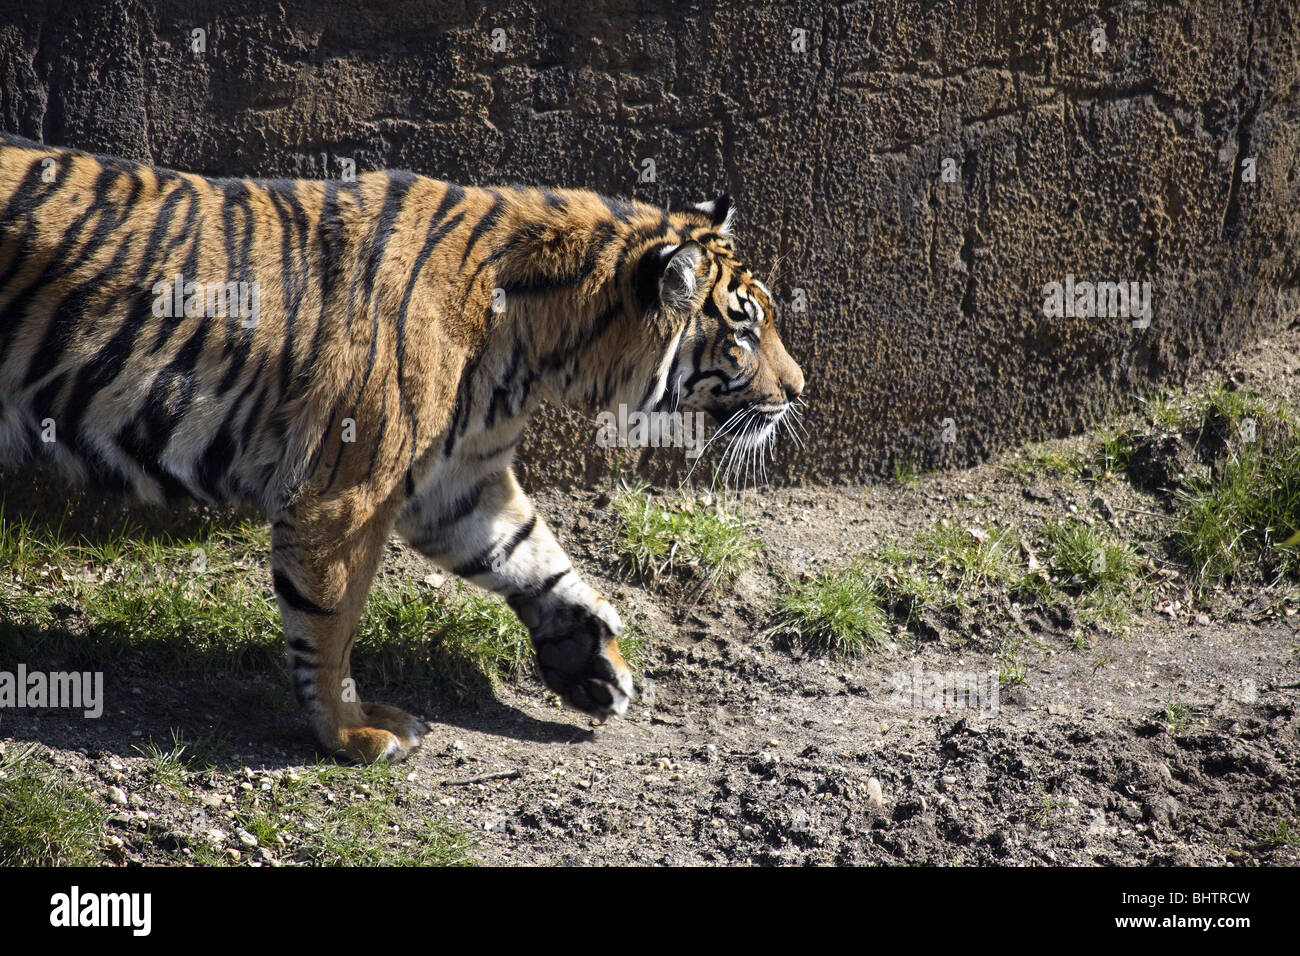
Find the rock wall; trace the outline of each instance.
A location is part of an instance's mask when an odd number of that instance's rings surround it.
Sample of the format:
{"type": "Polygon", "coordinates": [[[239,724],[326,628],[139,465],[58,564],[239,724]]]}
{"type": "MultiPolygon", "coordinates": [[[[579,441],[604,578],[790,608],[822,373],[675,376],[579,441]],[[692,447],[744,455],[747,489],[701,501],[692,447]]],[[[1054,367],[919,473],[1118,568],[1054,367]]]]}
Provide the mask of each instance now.
{"type": "MultiPolygon", "coordinates": [[[[785,341],[808,375],[807,447],[780,446],[771,474],[783,481],[856,480],[898,461],[970,462],[1010,442],[1075,430],[1118,399],[1186,375],[1296,315],[1300,294],[1300,16],[1293,0],[1084,3],[993,0],[684,4],[663,0],[569,4],[521,0],[494,9],[456,2],[278,3],[2,2],[0,18],[0,126],[31,137],[209,174],[337,176],[346,160],[360,168],[401,167],[465,183],[519,182],[581,186],[662,203],[697,202],[725,189],[737,197],[742,251],[761,274],[772,267],[785,341]],[[1150,316],[1049,314],[1044,286],[1075,280],[1149,283],[1150,316]]],[[[596,478],[615,460],[595,444],[595,425],[547,411],[523,451],[525,482],[596,478]]],[[[642,452],[650,471],[681,474],[679,452],[642,452]]]]}

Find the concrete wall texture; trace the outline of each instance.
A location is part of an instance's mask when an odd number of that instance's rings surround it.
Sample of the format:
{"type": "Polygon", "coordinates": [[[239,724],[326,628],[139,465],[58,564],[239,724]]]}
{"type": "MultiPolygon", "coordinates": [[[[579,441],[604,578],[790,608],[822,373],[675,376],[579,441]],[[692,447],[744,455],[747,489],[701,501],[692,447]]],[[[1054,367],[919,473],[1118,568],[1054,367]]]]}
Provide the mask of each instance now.
{"type": "MultiPolygon", "coordinates": [[[[807,447],[779,449],[772,475],[790,482],[861,479],[900,458],[967,463],[1011,442],[1069,432],[1121,398],[1200,369],[1297,314],[1300,296],[1300,6],[1293,0],[1083,3],[988,0],[686,4],[663,0],[569,4],[526,0],[496,7],[454,2],[279,3],[55,2],[0,0],[0,126],[28,137],[214,175],[338,176],[346,158],[364,169],[395,166],[472,185],[517,182],[585,187],[666,204],[696,203],[725,189],[737,197],[741,251],[761,276],[774,264],[783,338],[808,375],[807,447]],[[1150,282],[1150,318],[1047,313],[1044,287],[1075,281],[1150,282]],[[202,29],[206,50],[194,51],[193,30],[202,29]]],[[[595,424],[550,411],[535,423],[523,454],[525,483],[599,476],[614,460],[595,444],[595,424]]],[[[653,451],[651,469],[681,474],[681,453],[653,451]]]]}

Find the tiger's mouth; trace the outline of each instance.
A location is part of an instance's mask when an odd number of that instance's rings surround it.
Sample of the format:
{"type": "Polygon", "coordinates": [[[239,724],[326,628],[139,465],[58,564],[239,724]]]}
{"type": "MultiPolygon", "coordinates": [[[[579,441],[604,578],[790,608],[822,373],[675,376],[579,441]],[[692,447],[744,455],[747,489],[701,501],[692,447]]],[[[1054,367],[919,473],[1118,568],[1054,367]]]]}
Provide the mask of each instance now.
{"type": "Polygon", "coordinates": [[[697,463],[709,449],[716,449],[714,461],[715,476],[725,486],[740,486],[767,481],[767,461],[773,450],[779,433],[784,431],[796,447],[803,446],[806,435],[800,409],[805,403],[796,396],[788,400],[754,401],[729,407],[714,403],[702,409],[715,421],[716,427],[697,455],[697,463]]]}
{"type": "Polygon", "coordinates": [[[720,430],[738,426],[748,419],[752,422],[762,422],[773,427],[791,410],[793,403],[785,401],[775,402],[754,402],[728,407],[717,405],[710,406],[706,410],[720,430]]]}

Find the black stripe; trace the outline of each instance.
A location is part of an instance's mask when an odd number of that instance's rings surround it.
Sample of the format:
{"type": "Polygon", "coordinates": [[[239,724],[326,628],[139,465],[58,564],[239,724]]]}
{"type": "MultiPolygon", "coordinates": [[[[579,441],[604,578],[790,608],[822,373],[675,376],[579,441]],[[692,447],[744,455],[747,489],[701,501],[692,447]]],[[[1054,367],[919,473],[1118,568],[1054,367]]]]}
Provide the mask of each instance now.
{"type": "Polygon", "coordinates": [[[533,601],[547,594],[555,588],[559,582],[572,572],[573,568],[569,567],[548,577],[541,581],[514,592],[507,596],[507,601],[511,607],[516,607],[518,602],[533,601]]]}
{"type": "Polygon", "coordinates": [[[661,218],[655,223],[640,227],[624,238],[622,242],[623,248],[613,270],[613,274],[616,279],[620,277],[634,253],[646,243],[658,239],[663,239],[668,242],[678,241],[674,238],[673,227],[666,214],[661,214],[661,218]]]}
{"type": "Polygon", "coordinates": [[[373,443],[367,474],[373,476],[378,454],[383,444],[388,423],[387,401],[388,391],[386,387],[381,394],[381,401],[380,418],[376,436],[373,443]]]}
{"type": "Polygon", "coordinates": [[[443,449],[443,457],[450,457],[456,439],[468,424],[472,400],[473,380],[484,357],[484,348],[481,349],[470,359],[462,370],[456,394],[451,421],[443,449]]]}
{"type": "Polygon", "coordinates": [[[169,364],[157,375],[143,404],[136,412],[133,418],[122,427],[115,439],[119,446],[133,456],[142,469],[167,489],[184,488],[161,463],[161,453],[168,445],[175,429],[188,413],[195,390],[193,371],[204,343],[205,330],[201,324],[194,331],[169,364]]]}
{"type": "MultiPolygon", "coordinates": [[[[317,652],[314,646],[309,642],[301,638],[291,636],[286,638],[286,643],[289,650],[296,655],[316,657],[317,652]]],[[[310,663],[304,661],[303,664],[310,663]]]]}
{"type": "MultiPolygon", "coordinates": [[[[231,180],[220,183],[224,194],[222,201],[223,240],[227,257],[227,275],[240,283],[251,282],[250,257],[254,235],[254,219],[250,198],[252,194],[247,181],[231,180]],[[241,227],[237,244],[234,235],[235,210],[240,211],[241,227]]],[[[251,352],[254,329],[245,325],[237,307],[232,315],[227,316],[223,357],[232,356],[218,387],[218,392],[223,393],[232,388],[251,352]]]]}
{"type": "Polygon", "coordinates": [[[410,301],[417,281],[426,261],[433,250],[464,218],[463,211],[444,223],[440,223],[444,210],[450,208],[449,202],[452,188],[463,196],[463,191],[459,187],[451,186],[443,203],[435,213],[426,236],[425,242],[416,258],[398,313],[397,322],[397,366],[399,383],[402,378],[405,353],[405,331],[410,301]]]}
{"type": "Polygon", "coordinates": [[[273,574],[273,586],[276,593],[293,609],[300,612],[318,616],[334,616],[337,612],[332,609],[322,608],[304,596],[283,572],[276,570],[273,574]]]}
{"type": "MultiPolygon", "coordinates": [[[[197,273],[204,219],[200,218],[196,226],[195,221],[199,204],[197,195],[191,191],[190,201],[185,220],[177,234],[168,244],[162,253],[158,263],[164,267],[170,259],[172,253],[187,237],[190,241],[190,245],[180,269],[181,277],[197,273]]],[[[180,328],[184,320],[183,314],[161,322],[153,323],[158,330],[150,350],[151,355],[158,353],[169,341],[172,334],[180,328]]],[[[174,282],[174,274],[161,276],[163,281],[174,282]]],[[[151,308],[144,314],[147,318],[151,313],[151,308]]],[[[143,275],[140,280],[143,286],[143,275]]]]}
{"type": "Polygon", "coordinates": [[[480,453],[475,456],[476,460],[481,461],[487,461],[497,456],[513,449],[517,444],[519,439],[515,438],[506,443],[487,452],[480,453]]]}
{"type": "Polygon", "coordinates": [[[333,307],[332,294],[334,286],[340,277],[340,266],[347,243],[347,234],[338,213],[338,199],[339,185],[337,181],[329,180],[325,182],[321,211],[316,232],[317,243],[320,249],[321,270],[319,275],[320,305],[317,322],[307,360],[299,367],[297,388],[305,388],[308,383],[308,373],[314,368],[325,334],[327,320],[333,307]]]}
{"type": "MultiPolygon", "coordinates": [[[[254,431],[259,420],[259,415],[266,400],[271,384],[266,381],[258,394],[245,420],[241,433],[241,449],[247,449],[251,445],[254,431]]],[[[263,377],[261,367],[251,378],[249,382],[250,388],[259,382],[263,377]]],[[[232,410],[232,418],[238,409],[239,401],[232,410]]]]}
{"type": "Polygon", "coordinates": [[[485,483],[480,483],[459,498],[446,510],[438,516],[437,524],[438,528],[446,528],[459,522],[477,509],[485,483]]]}
{"type": "Polygon", "coordinates": [[[508,540],[501,545],[489,548],[473,559],[454,568],[452,572],[459,576],[468,578],[487,573],[495,562],[503,565],[513,554],[520,544],[530,536],[537,526],[537,518],[535,514],[520,526],[508,540]]]}
{"type": "MultiPolygon", "coordinates": [[[[323,490],[325,492],[331,490],[337,478],[341,465],[342,459],[349,445],[356,442],[344,442],[340,435],[340,446],[338,454],[331,470],[330,476],[323,490]]],[[[354,425],[355,428],[355,419],[353,419],[354,425]]]]}
{"type": "Polygon", "coordinates": [[[523,358],[523,348],[522,343],[516,342],[513,349],[509,365],[499,385],[495,386],[489,401],[489,406],[485,417],[484,428],[489,431],[495,424],[498,405],[508,414],[509,410],[508,401],[523,358]]]}
{"type": "Polygon", "coordinates": [[[483,234],[495,226],[504,212],[504,199],[500,194],[493,192],[494,200],[492,205],[488,211],[474,226],[469,236],[463,253],[461,266],[463,270],[474,247],[483,234]]]}
{"type": "Polygon", "coordinates": [[[21,383],[24,388],[31,386],[55,369],[87,316],[87,305],[93,296],[112,284],[122,271],[133,237],[129,233],[120,243],[111,261],[97,273],[75,286],[53,306],[51,317],[40,343],[34,351],[21,383]]]}
{"type": "Polygon", "coordinates": [[[373,237],[372,247],[367,259],[365,274],[365,298],[368,303],[373,291],[374,283],[388,243],[405,203],[405,197],[417,179],[412,173],[401,171],[392,171],[387,173],[388,183],[373,237]]]}
{"type": "MultiPolygon", "coordinates": [[[[92,188],[94,198],[89,206],[65,228],[56,247],[38,275],[28,282],[16,296],[0,310],[0,326],[5,330],[0,342],[0,355],[7,353],[10,340],[26,317],[26,313],[34,297],[59,279],[73,274],[84,264],[93,252],[97,252],[106,234],[120,222],[112,217],[113,207],[108,198],[109,187],[117,180],[119,174],[112,170],[102,168],[92,188]],[[92,235],[73,256],[78,241],[89,222],[98,216],[92,235]]],[[[135,185],[138,192],[139,182],[136,178],[135,185]]]]}
{"type": "Polygon", "coordinates": [[[285,327],[282,346],[281,377],[282,388],[288,390],[293,380],[294,362],[294,333],[299,309],[308,284],[308,266],[307,247],[308,225],[302,208],[298,201],[294,181],[267,183],[266,188],[279,217],[282,231],[281,246],[285,318],[285,327]]]}
{"type": "Polygon", "coordinates": [[[328,420],[315,444],[315,448],[304,474],[310,476],[314,473],[324,453],[329,434],[333,430],[337,409],[332,409],[328,420]]]}
{"type": "Polygon", "coordinates": [[[636,215],[637,209],[630,203],[622,199],[614,197],[608,197],[601,195],[600,199],[617,221],[626,223],[636,215]]]}

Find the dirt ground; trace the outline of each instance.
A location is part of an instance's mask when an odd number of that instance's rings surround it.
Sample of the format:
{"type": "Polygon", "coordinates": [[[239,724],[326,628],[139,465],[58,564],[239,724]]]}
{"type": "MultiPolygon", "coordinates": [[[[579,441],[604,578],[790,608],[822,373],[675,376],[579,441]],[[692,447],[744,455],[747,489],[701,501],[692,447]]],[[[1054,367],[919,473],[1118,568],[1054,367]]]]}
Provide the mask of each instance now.
{"type": "MultiPolygon", "coordinates": [[[[1300,841],[1269,838],[1300,823],[1300,603],[1295,589],[1224,589],[1198,602],[1159,544],[1172,515],[1170,500],[1120,477],[1098,482],[1009,467],[1007,456],[977,468],[856,487],[752,490],[739,495],[738,509],[757,521],[767,548],[756,567],[702,597],[682,581],[648,586],[623,571],[612,547],[614,522],[605,488],[534,496],[577,563],[646,639],[641,696],[626,717],[598,727],[553,703],[533,678],[501,685],[480,707],[455,707],[435,693],[395,695],[378,686],[362,686],[363,694],[422,713],[433,725],[422,749],[401,766],[400,803],[404,817],[444,819],[472,836],[472,857],[486,864],[1024,864],[1297,865],[1300,841]],[[806,653],[767,632],[768,602],[784,583],[909,537],[943,516],[1028,528],[1046,517],[1088,514],[1137,545],[1160,584],[1123,627],[1081,622],[1071,604],[1020,603],[1003,594],[969,610],[893,624],[892,640],[857,659],[806,653]],[[1021,679],[998,684],[997,708],[933,707],[896,694],[901,674],[997,674],[1009,646],[1018,649],[1021,679]]],[[[55,711],[6,711],[0,735],[6,747],[38,741],[61,770],[101,797],[118,785],[130,798],[114,815],[123,862],[168,862],[178,833],[202,832],[221,823],[239,790],[313,764],[311,737],[278,675],[162,682],[143,661],[106,676],[111,713],[90,722],[55,711]],[[198,805],[148,786],[137,746],[178,728],[195,735],[220,727],[222,741],[198,805]]],[[[1243,353],[1228,372],[1272,393],[1300,394],[1300,329],[1243,353]]],[[[420,558],[394,541],[384,575],[426,574],[420,558]]]]}

